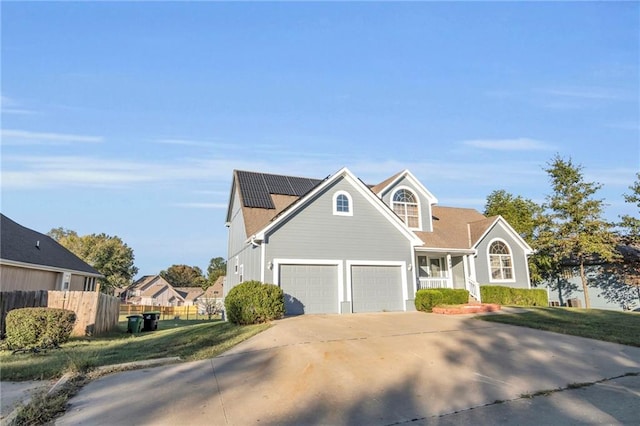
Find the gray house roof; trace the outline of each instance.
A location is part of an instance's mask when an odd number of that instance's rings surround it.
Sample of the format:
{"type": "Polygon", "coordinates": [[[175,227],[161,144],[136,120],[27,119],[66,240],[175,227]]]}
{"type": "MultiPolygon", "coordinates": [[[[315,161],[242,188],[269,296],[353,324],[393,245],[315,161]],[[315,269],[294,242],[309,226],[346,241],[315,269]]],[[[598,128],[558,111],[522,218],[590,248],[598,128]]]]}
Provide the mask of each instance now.
{"type": "Polygon", "coordinates": [[[36,266],[79,272],[95,276],[103,276],[97,270],[85,262],[47,235],[35,231],[18,224],[4,215],[0,213],[0,259],[6,263],[15,262],[19,264],[28,264],[36,266]]]}

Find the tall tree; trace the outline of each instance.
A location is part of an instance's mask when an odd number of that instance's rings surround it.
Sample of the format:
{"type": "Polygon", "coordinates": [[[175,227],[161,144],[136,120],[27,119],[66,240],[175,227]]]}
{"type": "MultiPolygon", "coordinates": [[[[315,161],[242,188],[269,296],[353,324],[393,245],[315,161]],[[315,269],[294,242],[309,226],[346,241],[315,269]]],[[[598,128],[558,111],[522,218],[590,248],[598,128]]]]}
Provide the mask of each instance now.
{"type": "Polygon", "coordinates": [[[537,246],[537,236],[541,227],[544,222],[544,208],[529,199],[513,195],[504,190],[494,190],[487,198],[484,213],[487,216],[493,216],[498,215],[502,216],[527,243],[536,251],[535,254],[529,257],[529,264],[530,276],[533,283],[537,283],[546,278],[545,272],[548,268],[548,259],[545,258],[543,253],[536,250],[537,246]]]}
{"type": "Polygon", "coordinates": [[[134,251],[129,247],[117,236],[110,236],[103,233],[80,236],[74,231],[59,227],[51,230],[48,234],[59,243],[99,271],[105,278],[99,280],[101,292],[112,294],[115,288],[122,287],[129,285],[139,269],[134,266],[134,251]]]}
{"type": "Polygon", "coordinates": [[[211,259],[209,265],[207,269],[207,287],[214,284],[217,279],[221,276],[226,275],[226,261],[221,257],[216,257],[211,259]]]}
{"type": "Polygon", "coordinates": [[[206,284],[206,280],[203,275],[202,270],[196,266],[190,266],[182,264],[172,265],[166,270],[161,271],[160,275],[172,285],[175,287],[202,287],[206,284]]]}
{"type": "Polygon", "coordinates": [[[545,246],[545,252],[551,256],[555,264],[559,264],[565,261],[574,261],[579,267],[581,281],[585,299],[585,307],[590,309],[590,302],[584,264],[596,256],[605,261],[611,261],[615,256],[615,239],[610,224],[603,219],[604,200],[593,198],[602,185],[592,182],[585,182],[581,166],[573,164],[571,159],[566,160],[557,155],[548,165],[545,170],[549,176],[553,191],[547,198],[546,206],[549,211],[549,221],[546,228],[542,233],[541,243],[545,246]]]}
{"type": "Polygon", "coordinates": [[[621,216],[621,221],[618,225],[621,229],[621,235],[623,239],[630,244],[636,245],[640,245],[640,172],[636,174],[636,179],[634,183],[629,186],[631,193],[623,195],[625,202],[635,204],[638,211],[638,216],[625,215],[621,216]]]}
{"type": "Polygon", "coordinates": [[[608,268],[623,281],[626,286],[612,286],[613,290],[610,292],[613,299],[620,300],[625,304],[629,306],[640,303],[640,261],[639,257],[640,247],[640,173],[637,173],[635,182],[629,188],[632,192],[622,195],[627,203],[635,204],[638,211],[638,216],[624,215],[620,217],[621,221],[618,223],[619,233],[621,243],[619,247],[621,255],[617,261],[608,268]]]}

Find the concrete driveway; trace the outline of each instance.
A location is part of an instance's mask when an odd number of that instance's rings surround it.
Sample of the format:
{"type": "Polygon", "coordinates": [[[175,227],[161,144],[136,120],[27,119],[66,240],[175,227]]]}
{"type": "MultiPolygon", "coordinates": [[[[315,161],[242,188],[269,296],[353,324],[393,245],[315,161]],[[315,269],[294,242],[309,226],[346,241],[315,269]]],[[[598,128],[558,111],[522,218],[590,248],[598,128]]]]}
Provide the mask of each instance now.
{"type": "MultiPolygon", "coordinates": [[[[587,339],[480,321],[469,316],[444,316],[414,312],[346,315],[313,315],[287,318],[276,322],[272,328],[248,340],[215,359],[114,374],[90,383],[73,399],[67,413],[57,421],[57,425],[217,425],[276,424],[385,425],[411,422],[441,424],[463,423],[474,423],[488,415],[481,423],[508,423],[517,413],[496,421],[512,405],[495,403],[501,401],[523,402],[522,395],[640,372],[640,349],[587,339]],[[503,411],[492,414],[484,409],[502,407],[503,411]]],[[[613,396],[620,401],[631,401],[629,408],[620,414],[597,398],[591,400],[573,399],[589,406],[585,409],[575,405],[557,407],[550,415],[560,423],[623,423],[631,419],[640,402],[638,376],[616,380],[635,380],[621,383],[626,390],[613,396]]],[[[535,405],[525,405],[523,409],[535,411],[535,405]]],[[[523,419],[539,420],[520,413],[523,419]]]]}

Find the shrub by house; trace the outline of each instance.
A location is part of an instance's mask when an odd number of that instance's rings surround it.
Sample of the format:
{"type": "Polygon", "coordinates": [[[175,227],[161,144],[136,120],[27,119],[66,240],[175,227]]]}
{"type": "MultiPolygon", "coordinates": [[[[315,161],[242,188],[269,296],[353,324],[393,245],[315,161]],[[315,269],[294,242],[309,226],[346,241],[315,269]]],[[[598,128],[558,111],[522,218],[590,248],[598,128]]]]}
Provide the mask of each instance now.
{"type": "Polygon", "coordinates": [[[245,281],[231,289],[225,298],[225,308],[228,320],[236,324],[244,325],[261,323],[276,319],[283,317],[285,311],[284,304],[284,294],[281,288],[273,284],[267,284],[256,281],[245,281]]]}
{"type": "Polygon", "coordinates": [[[415,304],[417,310],[427,312],[432,312],[432,308],[438,305],[446,304],[447,305],[463,304],[468,303],[469,297],[469,291],[462,289],[454,289],[443,288],[439,289],[425,289],[416,291],[415,304]]]}
{"type": "Polygon", "coordinates": [[[39,348],[56,347],[60,344],[66,342],[69,338],[76,320],[76,314],[72,311],[63,309],[38,307],[36,308],[24,308],[11,310],[7,313],[6,324],[7,343],[10,349],[19,349],[24,348],[28,349],[39,348]]]}

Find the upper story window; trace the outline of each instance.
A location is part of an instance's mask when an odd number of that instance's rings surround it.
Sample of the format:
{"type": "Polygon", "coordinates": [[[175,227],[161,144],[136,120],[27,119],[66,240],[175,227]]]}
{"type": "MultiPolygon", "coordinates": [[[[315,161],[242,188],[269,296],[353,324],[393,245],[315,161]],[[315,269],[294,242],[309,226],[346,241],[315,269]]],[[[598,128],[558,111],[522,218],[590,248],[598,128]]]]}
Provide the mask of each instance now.
{"type": "Polygon", "coordinates": [[[490,271],[491,281],[514,281],[512,254],[507,244],[499,239],[491,243],[489,247],[489,251],[490,271]]]}
{"type": "Polygon", "coordinates": [[[339,191],[334,194],[333,199],[333,214],[336,215],[353,216],[353,206],[352,199],[349,193],[345,191],[339,191]]]}
{"type": "Polygon", "coordinates": [[[398,190],[393,194],[392,201],[392,208],[397,215],[411,228],[418,229],[420,228],[420,219],[418,199],[412,191],[403,188],[398,190]]]}

